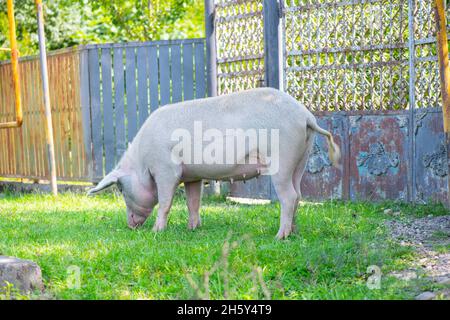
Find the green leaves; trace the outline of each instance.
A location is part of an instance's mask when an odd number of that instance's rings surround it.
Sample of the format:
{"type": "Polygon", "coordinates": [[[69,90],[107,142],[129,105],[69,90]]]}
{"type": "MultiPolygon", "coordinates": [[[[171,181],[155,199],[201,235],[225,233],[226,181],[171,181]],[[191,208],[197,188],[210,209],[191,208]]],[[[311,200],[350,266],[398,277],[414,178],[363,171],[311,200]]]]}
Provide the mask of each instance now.
{"type": "MultiPolygon", "coordinates": [[[[54,0],[44,1],[45,23],[47,46],[48,50],[53,50],[80,44],[114,42],[158,40],[162,39],[191,38],[202,37],[204,33],[204,17],[203,0],[129,0],[97,1],[54,0]]],[[[15,7],[16,29],[19,49],[21,56],[37,54],[38,50],[36,12],[34,1],[22,0],[15,0],[15,7]]],[[[9,47],[8,22],[6,8],[6,0],[0,0],[0,47],[9,47]]],[[[0,60],[9,58],[9,53],[0,52],[0,60]]]]}

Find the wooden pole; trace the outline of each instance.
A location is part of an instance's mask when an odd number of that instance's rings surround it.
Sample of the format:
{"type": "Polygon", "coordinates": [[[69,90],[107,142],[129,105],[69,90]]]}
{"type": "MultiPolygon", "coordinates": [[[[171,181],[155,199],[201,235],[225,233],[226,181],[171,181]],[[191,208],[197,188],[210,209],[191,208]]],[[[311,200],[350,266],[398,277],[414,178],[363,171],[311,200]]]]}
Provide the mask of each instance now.
{"type": "Polygon", "coordinates": [[[207,88],[209,97],[216,96],[217,94],[217,80],[216,49],[216,36],[214,24],[215,16],[215,7],[214,0],[205,0],[205,31],[207,59],[207,88]]]}
{"type": "MultiPolygon", "coordinates": [[[[448,47],[446,27],[445,4],[444,0],[435,0],[435,16],[437,35],[437,48],[440,79],[441,85],[442,107],[444,131],[446,139],[447,155],[447,159],[450,159],[450,70],[448,54],[448,47]]],[[[448,204],[450,207],[450,174],[447,175],[448,183],[448,204]]],[[[447,160],[448,173],[450,173],[450,162],[447,160]]]]}
{"type": "MultiPolygon", "coordinates": [[[[409,103],[410,107],[408,111],[409,121],[412,125],[415,120],[416,109],[415,96],[415,85],[416,81],[415,64],[416,57],[415,48],[414,25],[414,16],[415,0],[408,0],[408,26],[409,36],[408,40],[409,62],[409,103]]],[[[416,134],[409,134],[408,136],[410,152],[408,157],[410,165],[410,170],[408,170],[409,180],[408,188],[409,198],[413,204],[417,202],[416,173],[416,166],[414,165],[416,150],[416,134]]]]}
{"type": "MultiPolygon", "coordinates": [[[[207,83],[207,91],[208,97],[212,97],[217,96],[217,60],[216,47],[215,18],[215,5],[214,0],[205,0],[204,4],[205,8],[205,29],[206,49],[207,83]]],[[[212,181],[210,182],[213,187],[214,194],[220,194],[220,182],[216,181],[212,181]]]]}
{"type": "Polygon", "coordinates": [[[279,5],[277,0],[263,0],[264,38],[265,64],[265,86],[279,89],[280,87],[279,40],[279,33],[278,35],[280,18],[279,5]]]}
{"type": "Polygon", "coordinates": [[[40,51],[41,73],[43,87],[46,124],[46,137],[48,161],[49,165],[50,177],[52,192],[56,197],[57,193],[57,189],[56,168],[55,159],[54,142],[51,110],[48,77],[46,49],[43,10],[42,0],[36,0],[37,16],[38,24],[39,46],[40,51]]]}

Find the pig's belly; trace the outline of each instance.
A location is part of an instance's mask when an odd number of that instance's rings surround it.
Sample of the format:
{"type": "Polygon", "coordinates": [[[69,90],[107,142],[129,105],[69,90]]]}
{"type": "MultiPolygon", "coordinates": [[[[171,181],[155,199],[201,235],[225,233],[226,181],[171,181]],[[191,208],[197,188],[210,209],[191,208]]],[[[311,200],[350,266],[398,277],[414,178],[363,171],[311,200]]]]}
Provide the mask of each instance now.
{"type": "Polygon", "coordinates": [[[197,165],[193,164],[191,165],[183,165],[183,171],[181,179],[184,182],[198,181],[203,179],[208,180],[219,180],[232,181],[247,180],[260,175],[265,168],[262,164],[249,164],[219,165],[215,164],[209,165],[205,164],[197,165]]]}

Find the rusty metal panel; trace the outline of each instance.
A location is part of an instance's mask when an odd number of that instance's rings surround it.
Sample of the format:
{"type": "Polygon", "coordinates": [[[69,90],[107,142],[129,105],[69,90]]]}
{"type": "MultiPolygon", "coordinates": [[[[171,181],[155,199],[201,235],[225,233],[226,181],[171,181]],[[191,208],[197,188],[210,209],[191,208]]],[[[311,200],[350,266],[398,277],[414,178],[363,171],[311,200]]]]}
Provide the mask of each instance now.
{"type": "Polygon", "coordinates": [[[420,203],[440,201],[446,202],[448,185],[447,176],[447,158],[443,128],[443,120],[441,106],[441,95],[437,54],[435,1],[411,1],[414,9],[413,18],[413,29],[410,38],[414,43],[414,49],[412,57],[413,76],[412,93],[414,100],[414,146],[414,178],[413,183],[414,201],[420,203]]]}
{"type": "Polygon", "coordinates": [[[408,113],[393,115],[353,115],[349,117],[350,168],[350,200],[386,200],[386,199],[407,201],[409,197],[408,190],[409,164],[408,123],[408,113]]]}
{"type": "MultiPolygon", "coordinates": [[[[332,166],[328,156],[328,148],[326,140],[322,135],[315,134],[315,142],[309,158],[301,184],[302,198],[307,199],[321,200],[328,199],[341,199],[348,198],[346,184],[348,180],[344,181],[344,177],[348,178],[341,169],[336,168],[332,166]]],[[[342,150],[343,157],[340,162],[344,165],[348,161],[347,157],[348,153],[345,152],[347,142],[346,139],[346,117],[338,115],[332,116],[317,116],[318,124],[323,128],[331,132],[336,142],[342,150]]],[[[343,170],[346,170],[347,166],[343,165],[343,170]]]]}
{"type": "Polygon", "coordinates": [[[414,124],[414,129],[416,148],[415,160],[416,186],[416,202],[423,203],[439,201],[445,202],[447,195],[447,177],[448,173],[446,148],[445,143],[445,136],[443,131],[442,112],[435,108],[432,109],[417,111],[415,115],[414,124]]]}

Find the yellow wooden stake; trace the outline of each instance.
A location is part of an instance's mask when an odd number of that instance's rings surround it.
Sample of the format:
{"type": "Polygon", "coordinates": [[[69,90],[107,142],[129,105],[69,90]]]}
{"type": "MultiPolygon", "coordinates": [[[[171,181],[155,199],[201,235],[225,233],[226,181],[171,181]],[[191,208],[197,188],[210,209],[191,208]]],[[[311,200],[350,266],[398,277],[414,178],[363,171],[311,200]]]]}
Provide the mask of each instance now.
{"type": "Polygon", "coordinates": [[[19,53],[17,47],[16,39],[14,9],[13,0],[7,0],[7,10],[9,26],[10,42],[10,48],[2,48],[1,51],[11,51],[11,61],[13,80],[15,99],[15,109],[16,117],[15,121],[0,123],[0,129],[5,128],[12,128],[21,127],[23,120],[23,115],[21,101],[21,97],[19,75],[18,63],[19,53]]]}

